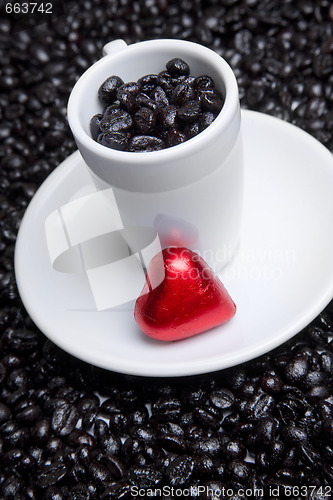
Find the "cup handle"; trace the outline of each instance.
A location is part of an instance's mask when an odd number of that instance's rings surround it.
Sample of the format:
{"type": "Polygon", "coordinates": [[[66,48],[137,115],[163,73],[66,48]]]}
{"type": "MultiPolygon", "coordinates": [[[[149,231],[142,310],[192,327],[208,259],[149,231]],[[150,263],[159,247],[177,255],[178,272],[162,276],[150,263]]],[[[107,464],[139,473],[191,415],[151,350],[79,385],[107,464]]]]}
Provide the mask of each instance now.
{"type": "Polygon", "coordinates": [[[127,43],[124,40],[120,39],[116,39],[104,45],[103,50],[103,56],[114,54],[119,52],[123,50],[128,47],[127,43]]]}

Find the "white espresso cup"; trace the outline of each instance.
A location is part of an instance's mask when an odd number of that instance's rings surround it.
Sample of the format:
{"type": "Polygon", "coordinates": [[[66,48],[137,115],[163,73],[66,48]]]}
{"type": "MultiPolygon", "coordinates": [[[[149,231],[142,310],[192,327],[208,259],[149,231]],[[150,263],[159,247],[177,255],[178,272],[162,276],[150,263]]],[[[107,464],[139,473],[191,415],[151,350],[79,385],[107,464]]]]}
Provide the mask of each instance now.
{"type": "Polygon", "coordinates": [[[162,248],[169,246],[183,246],[195,251],[217,272],[228,262],[237,248],[240,236],[243,195],[243,163],[240,108],[237,82],[232,70],[225,60],[212,50],[193,42],[170,39],[162,39],[141,42],[130,45],[121,40],[115,40],[104,47],[105,56],[86,71],[74,86],[68,102],[68,121],[81,154],[87,165],[98,189],[112,188],[124,226],[137,227],[152,227],[157,230],[162,248]],[[98,98],[98,88],[110,75],[118,75],[126,82],[136,81],[146,74],[157,74],[165,69],[166,62],[176,57],[183,59],[190,66],[190,74],[194,76],[209,75],[215,81],[215,87],[224,95],[224,104],[216,119],[204,130],[184,143],[166,149],[149,152],[128,152],[111,149],[96,142],[91,136],[90,121],[94,114],[103,112],[103,106],[98,98]]]}

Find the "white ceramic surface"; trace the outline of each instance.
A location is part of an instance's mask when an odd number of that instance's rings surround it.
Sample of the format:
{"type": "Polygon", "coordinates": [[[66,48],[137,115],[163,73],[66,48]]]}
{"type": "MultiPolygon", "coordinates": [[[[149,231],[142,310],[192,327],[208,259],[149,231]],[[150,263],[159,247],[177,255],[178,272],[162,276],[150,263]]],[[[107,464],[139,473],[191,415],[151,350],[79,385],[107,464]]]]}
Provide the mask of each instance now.
{"type": "Polygon", "coordinates": [[[80,78],[73,89],[68,102],[68,120],[80,151],[94,177],[94,181],[98,187],[112,186],[124,225],[129,226],[149,226],[157,229],[163,247],[174,245],[183,245],[199,252],[215,270],[220,269],[230,260],[239,240],[243,201],[243,162],[238,89],[236,79],[229,65],[218,54],[204,46],[189,41],[161,39],[136,43],[128,46],[120,39],[105,46],[107,55],[87,70],[80,78]],[[156,74],[165,69],[165,63],[175,57],[181,57],[190,65],[191,75],[197,76],[206,74],[214,78],[216,87],[223,93],[225,100],[222,110],[211,125],[195,137],[182,144],[159,151],[141,154],[114,150],[101,145],[92,139],[89,126],[92,116],[102,111],[103,107],[98,98],[98,89],[105,79],[112,75],[119,75],[125,82],[134,81],[146,74],[156,74]],[[164,223],[161,228],[158,223],[163,219],[164,223]],[[214,231],[218,224],[220,231],[214,231]]]}
{"type": "Polygon", "coordinates": [[[256,112],[242,111],[246,163],[245,190],[245,213],[240,245],[236,254],[220,275],[222,280],[238,307],[236,316],[227,324],[189,339],[173,343],[161,343],[144,336],[138,329],[133,317],[134,302],[102,312],[96,312],[85,275],[61,274],[52,268],[46,246],[44,227],[46,217],[60,205],[94,190],[87,168],[77,152],[55,170],[39,189],[27,210],[18,235],[15,258],[16,277],[22,300],[35,323],[51,340],[70,353],[97,366],[130,374],[153,376],[177,376],[204,373],[228,367],[248,360],[268,351],[289,339],[315,318],[333,297],[333,196],[333,158],[329,151],[308,134],[293,126],[277,119],[256,112]]]}

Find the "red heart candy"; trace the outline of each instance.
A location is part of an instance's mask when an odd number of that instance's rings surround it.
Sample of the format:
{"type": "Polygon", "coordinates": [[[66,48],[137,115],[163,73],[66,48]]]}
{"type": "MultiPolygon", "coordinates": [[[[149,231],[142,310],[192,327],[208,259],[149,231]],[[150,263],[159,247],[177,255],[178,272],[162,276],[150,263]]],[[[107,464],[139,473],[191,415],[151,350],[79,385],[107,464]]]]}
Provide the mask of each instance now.
{"type": "Polygon", "coordinates": [[[139,327],[145,334],[153,338],[164,341],[173,341],[190,337],[217,326],[229,320],[235,315],[236,307],[234,303],[218,277],[201,257],[191,250],[181,247],[168,247],[154,257],[150,263],[147,272],[146,283],[135,305],[134,316],[139,327]],[[161,276],[161,266],[164,266],[165,275],[163,281],[155,288],[150,285],[155,276],[161,276]]]}

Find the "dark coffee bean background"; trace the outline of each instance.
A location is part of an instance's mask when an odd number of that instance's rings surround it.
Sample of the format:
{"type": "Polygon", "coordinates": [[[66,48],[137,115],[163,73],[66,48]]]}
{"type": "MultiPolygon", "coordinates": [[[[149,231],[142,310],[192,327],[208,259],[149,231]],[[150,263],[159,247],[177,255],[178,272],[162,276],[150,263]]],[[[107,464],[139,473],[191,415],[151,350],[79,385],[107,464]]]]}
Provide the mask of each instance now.
{"type": "Polygon", "coordinates": [[[181,488],[205,484],[213,488],[263,487],[267,499],[269,485],[316,486],[333,485],[333,304],[329,305],[309,326],[286,344],[260,358],[234,368],[207,375],[174,379],[144,379],[108,372],[81,362],[58,349],[35,326],[28,316],[18,296],[13,269],[14,244],[22,216],[36,190],[44,180],[76,147],[66,121],[66,107],[69,94],[78,77],[102,55],[102,46],[111,39],[124,38],[128,43],[161,37],[193,40],[214,49],[230,63],[238,80],[242,107],[260,111],[293,123],[307,131],[333,151],[333,8],[330,0],[113,0],[84,0],[79,3],[67,2],[65,15],[22,31],[17,31],[9,16],[1,15],[0,34],[0,404],[0,499],[131,499],[131,486],[159,487],[165,484],[181,488]]]}

